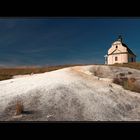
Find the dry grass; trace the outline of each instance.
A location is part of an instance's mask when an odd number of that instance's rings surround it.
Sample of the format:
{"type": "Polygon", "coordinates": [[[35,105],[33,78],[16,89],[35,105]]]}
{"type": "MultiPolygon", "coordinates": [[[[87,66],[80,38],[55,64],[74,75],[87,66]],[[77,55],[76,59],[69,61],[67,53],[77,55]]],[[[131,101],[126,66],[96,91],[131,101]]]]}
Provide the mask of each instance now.
{"type": "Polygon", "coordinates": [[[140,62],[130,62],[132,63],[120,64],[113,64],[112,66],[126,67],[127,67],[140,70],[140,62]]]}
{"type": "Polygon", "coordinates": [[[30,74],[35,73],[33,74],[47,72],[60,69],[63,68],[69,67],[72,66],[77,66],[79,65],[80,66],[85,64],[76,64],[74,65],[60,65],[56,66],[42,67],[33,67],[17,68],[0,68],[0,81],[3,80],[10,79],[14,76],[17,75],[21,75],[30,74]]]}
{"type": "Polygon", "coordinates": [[[17,101],[16,106],[16,110],[15,115],[19,115],[23,113],[24,111],[24,107],[22,102],[21,101],[17,101]]]}

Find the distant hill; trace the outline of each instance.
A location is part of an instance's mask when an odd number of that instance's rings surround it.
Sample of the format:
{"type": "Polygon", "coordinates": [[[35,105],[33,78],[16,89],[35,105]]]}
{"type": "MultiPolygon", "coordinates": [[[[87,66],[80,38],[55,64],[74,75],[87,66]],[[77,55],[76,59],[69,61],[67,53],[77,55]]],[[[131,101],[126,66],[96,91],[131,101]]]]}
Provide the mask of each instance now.
{"type": "Polygon", "coordinates": [[[74,65],[66,65],[50,66],[45,67],[33,66],[29,66],[13,67],[0,67],[0,81],[3,80],[11,79],[13,76],[18,75],[32,74],[32,73],[36,74],[37,73],[41,73],[57,70],[63,68],[74,66],[78,66],[78,65],[80,66],[85,64],[76,64],[74,65]]]}

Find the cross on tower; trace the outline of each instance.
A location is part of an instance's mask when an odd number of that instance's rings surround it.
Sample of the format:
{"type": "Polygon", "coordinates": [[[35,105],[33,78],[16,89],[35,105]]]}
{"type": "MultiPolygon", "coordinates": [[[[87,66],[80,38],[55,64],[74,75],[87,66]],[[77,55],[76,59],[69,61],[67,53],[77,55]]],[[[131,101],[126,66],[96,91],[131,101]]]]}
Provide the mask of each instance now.
{"type": "Polygon", "coordinates": [[[122,42],[122,36],[120,35],[119,34],[118,41],[122,42]]]}

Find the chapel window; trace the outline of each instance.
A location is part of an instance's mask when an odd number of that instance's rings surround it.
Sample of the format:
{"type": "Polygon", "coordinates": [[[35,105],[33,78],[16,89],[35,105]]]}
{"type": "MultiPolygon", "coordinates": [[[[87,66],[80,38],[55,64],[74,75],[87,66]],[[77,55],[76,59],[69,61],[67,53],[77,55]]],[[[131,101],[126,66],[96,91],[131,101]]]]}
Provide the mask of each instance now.
{"type": "Polygon", "coordinates": [[[118,57],[115,57],[115,61],[119,60],[118,59],[118,57]]]}

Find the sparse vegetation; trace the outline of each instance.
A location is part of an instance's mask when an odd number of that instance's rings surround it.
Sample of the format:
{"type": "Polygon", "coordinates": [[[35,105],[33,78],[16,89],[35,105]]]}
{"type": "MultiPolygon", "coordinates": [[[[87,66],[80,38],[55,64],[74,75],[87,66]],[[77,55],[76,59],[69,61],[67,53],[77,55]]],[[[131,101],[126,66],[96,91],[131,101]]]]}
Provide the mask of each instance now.
{"type": "Polygon", "coordinates": [[[136,79],[134,78],[128,78],[124,77],[126,78],[115,78],[113,79],[113,83],[120,85],[125,89],[136,92],[139,92],[140,94],[140,89],[139,85],[136,84],[136,79]]]}
{"type": "Polygon", "coordinates": [[[129,79],[127,78],[119,78],[117,77],[113,79],[113,83],[123,86],[124,86],[124,83],[129,79]]]}
{"type": "MultiPolygon", "coordinates": [[[[123,86],[124,89],[130,90],[135,92],[139,92],[140,94],[140,88],[138,84],[137,83],[135,78],[129,78],[123,77],[121,76],[126,76],[120,73],[120,76],[122,77],[118,78],[118,77],[113,79],[113,82],[122,86],[123,86]]],[[[140,62],[130,62],[132,63],[120,64],[115,64],[111,66],[123,67],[127,67],[135,69],[140,70],[140,62]]],[[[128,74],[130,75],[133,73],[129,71],[128,74]]]]}

